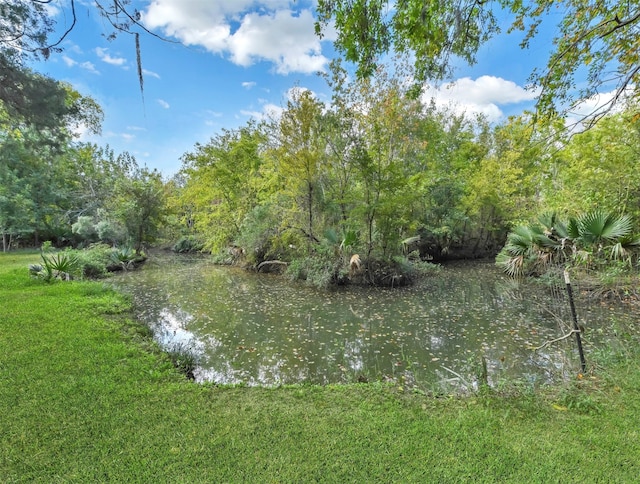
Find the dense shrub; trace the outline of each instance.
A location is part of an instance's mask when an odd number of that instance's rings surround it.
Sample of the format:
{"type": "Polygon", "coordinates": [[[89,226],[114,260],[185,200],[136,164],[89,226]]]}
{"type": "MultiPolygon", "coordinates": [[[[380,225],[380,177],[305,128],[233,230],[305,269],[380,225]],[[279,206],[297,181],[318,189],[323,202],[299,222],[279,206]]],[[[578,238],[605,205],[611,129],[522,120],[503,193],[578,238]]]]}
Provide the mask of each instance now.
{"type": "Polygon", "coordinates": [[[104,277],[110,272],[130,269],[145,261],[145,256],[136,255],[132,248],[125,247],[119,248],[99,243],[80,250],[69,249],[59,252],[54,252],[50,249],[43,246],[42,258],[43,264],[32,264],[29,268],[31,274],[49,281],[55,279],[68,280],[74,278],[86,278],[95,279],[104,277]]]}
{"type": "Polygon", "coordinates": [[[79,262],[80,270],[83,277],[88,278],[97,278],[104,277],[108,272],[108,267],[111,263],[112,259],[113,248],[105,244],[94,244],[83,250],[78,250],[74,251],[79,262]]]}
{"type": "Polygon", "coordinates": [[[204,245],[201,240],[194,236],[183,236],[173,245],[172,250],[177,253],[181,253],[200,252],[204,249],[204,245]]]}

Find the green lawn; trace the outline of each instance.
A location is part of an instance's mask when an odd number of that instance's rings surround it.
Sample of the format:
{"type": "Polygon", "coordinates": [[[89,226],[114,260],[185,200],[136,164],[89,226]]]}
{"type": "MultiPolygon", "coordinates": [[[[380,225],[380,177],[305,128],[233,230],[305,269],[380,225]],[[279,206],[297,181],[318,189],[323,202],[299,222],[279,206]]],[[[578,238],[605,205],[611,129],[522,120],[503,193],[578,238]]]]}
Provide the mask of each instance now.
{"type": "Polygon", "coordinates": [[[28,277],[27,265],[40,259],[37,254],[0,254],[0,482],[358,482],[637,482],[640,470],[640,364],[633,357],[598,370],[593,378],[539,395],[500,396],[490,392],[470,398],[433,398],[412,394],[382,384],[286,387],[271,389],[204,386],[186,381],[149,340],[145,330],[129,319],[128,300],[97,283],[73,282],[46,284],[28,277]]]}

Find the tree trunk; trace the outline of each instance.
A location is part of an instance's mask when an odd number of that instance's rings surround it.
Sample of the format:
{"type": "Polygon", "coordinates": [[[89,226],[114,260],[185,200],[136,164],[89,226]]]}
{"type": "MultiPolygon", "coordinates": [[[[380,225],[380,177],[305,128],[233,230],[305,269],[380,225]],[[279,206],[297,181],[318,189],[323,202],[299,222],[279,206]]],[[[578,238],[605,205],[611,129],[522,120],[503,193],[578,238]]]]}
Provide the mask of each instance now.
{"type": "Polygon", "coordinates": [[[309,223],[308,231],[310,236],[310,240],[314,239],[313,230],[313,214],[312,210],[313,204],[313,188],[312,184],[308,181],[308,211],[309,209],[308,218],[308,225],[309,223]]]}

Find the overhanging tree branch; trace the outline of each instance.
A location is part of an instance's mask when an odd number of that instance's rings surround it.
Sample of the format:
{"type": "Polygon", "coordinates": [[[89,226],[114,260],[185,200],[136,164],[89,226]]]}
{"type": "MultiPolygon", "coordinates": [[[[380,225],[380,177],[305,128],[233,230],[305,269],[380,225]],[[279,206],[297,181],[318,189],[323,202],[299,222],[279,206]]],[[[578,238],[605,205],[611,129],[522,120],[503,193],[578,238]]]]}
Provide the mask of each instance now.
{"type": "Polygon", "coordinates": [[[610,35],[616,31],[625,27],[631,24],[640,20],[640,11],[632,17],[626,20],[620,20],[617,15],[612,19],[607,21],[600,25],[600,28],[606,24],[614,22],[616,24],[609,30],[601,35],[600,38],[603,38],[610,35]]]}

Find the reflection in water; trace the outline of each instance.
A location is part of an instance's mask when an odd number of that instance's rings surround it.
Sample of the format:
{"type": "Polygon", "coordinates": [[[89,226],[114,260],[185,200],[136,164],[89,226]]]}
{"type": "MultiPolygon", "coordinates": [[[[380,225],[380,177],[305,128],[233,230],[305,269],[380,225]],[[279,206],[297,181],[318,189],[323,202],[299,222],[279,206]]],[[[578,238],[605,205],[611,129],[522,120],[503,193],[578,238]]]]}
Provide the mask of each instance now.
{"type": "MultiPolygon", "coordinates": [[[[413,287],[389,290],[385,289],[352,287],[321,291],[268,274],[252,274],[239,269],[213,265],[205,258],[169,256],[152,259],[142,270],[122,274],[113,279],[115,286],[133,294],[139,318],[151,326],[162,344],[189,343],[201,353],[201,367],[196,376],[201,381],[271,385],[306,382],[323,384],[387,378],[411,384],[430,385],[445,381],[473,381],[484,357],[487,363],[490,383],[503,378],[522,378],[534,383],[562,377],[577,367],[572,340],[565,340],[534,353],[530,348],[562,335],[569,320],[560,296],[548,300],[548,294],[539,294],[531,288],[523,289],[503,277],[491,263],[459,264],[445,267],[442,272],[413,287]]],[[[580,307],[595,324],[604,325],[612,313],[611,308],[580,307]]]]}

